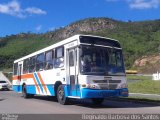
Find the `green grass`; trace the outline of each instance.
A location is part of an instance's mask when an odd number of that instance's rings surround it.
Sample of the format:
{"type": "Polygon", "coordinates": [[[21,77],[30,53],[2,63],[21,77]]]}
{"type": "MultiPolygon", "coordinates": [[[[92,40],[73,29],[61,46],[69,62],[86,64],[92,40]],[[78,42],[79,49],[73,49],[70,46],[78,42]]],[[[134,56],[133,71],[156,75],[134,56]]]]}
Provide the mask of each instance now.
{"type": "Polygon", "coordinates": [[[146,80],[141,80],[143,81],[132,83],[128,83],[129,92],[132,93],[138,93],[153,94],[160,94],[160,81],[146,80]]]}
{"type": "Polygon", "coordinates": [[[147,76],[135,75],[127,75],[127,80],[151,80],[153,78],[151,76],[147,76]]]}
{"type": "Polygon", "coordinates": [[[128,82],[128,84],[129,92],[132,93],[137,93],[152,94],[160,94],[160,81],[158,81],[150,80],[153,78],[150,76],[143,76],[131,75],[127,75],[127,80],[140,80],[137,82],[130,82],[132,83],[128,82]]]}

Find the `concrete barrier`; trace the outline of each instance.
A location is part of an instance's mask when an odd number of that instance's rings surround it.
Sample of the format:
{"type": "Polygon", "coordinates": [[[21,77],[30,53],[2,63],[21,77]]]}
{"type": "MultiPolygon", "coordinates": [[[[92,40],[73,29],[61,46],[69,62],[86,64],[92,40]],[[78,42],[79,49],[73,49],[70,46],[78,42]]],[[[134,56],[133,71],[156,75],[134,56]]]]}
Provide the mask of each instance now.
{"type": "Polygon", "coordinates": [[[4,81],[8,82],[9,85],[11,85],[11,83],[9,79],[4,75],[2,71],[0,71],[0,82],[2,80],[6,80],[4,81]]]}

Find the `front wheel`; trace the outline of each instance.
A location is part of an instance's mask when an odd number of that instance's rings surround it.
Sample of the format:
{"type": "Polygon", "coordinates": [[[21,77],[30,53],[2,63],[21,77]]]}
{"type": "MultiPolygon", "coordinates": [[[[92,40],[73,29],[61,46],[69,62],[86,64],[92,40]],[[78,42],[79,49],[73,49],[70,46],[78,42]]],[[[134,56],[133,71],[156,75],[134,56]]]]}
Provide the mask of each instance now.
{"type": "Polygon", "coordinates": [[[65,95],[64,87],[65,86],[61,85],[58,87],[57,94],[57,99],[60,104],[64,105],[68,104],[68,99],[65,95]]]}
{"type": "Polygon", "coordinates": [[[104,99],[105,98],[93,98],[91,99],[94,104],[97,105],[101,105],[103,103],[104,99]]]}

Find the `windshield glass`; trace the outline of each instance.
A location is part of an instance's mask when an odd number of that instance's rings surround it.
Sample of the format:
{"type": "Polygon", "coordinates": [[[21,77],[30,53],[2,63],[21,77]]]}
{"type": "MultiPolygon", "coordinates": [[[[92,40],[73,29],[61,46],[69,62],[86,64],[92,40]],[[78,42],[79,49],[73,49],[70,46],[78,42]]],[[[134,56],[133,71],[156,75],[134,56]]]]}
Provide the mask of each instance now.
{"type": "Polygon", "coordinates": [[[91,75],[124,75],[125,73],[124,65],[123,60],[122,51],[121,49],[109,48],[105,47],[89,46],[84,45],[81,47],[82,52],[80,60],[81,62],[80,61],[81,72],[82,74],[91,75]]]}

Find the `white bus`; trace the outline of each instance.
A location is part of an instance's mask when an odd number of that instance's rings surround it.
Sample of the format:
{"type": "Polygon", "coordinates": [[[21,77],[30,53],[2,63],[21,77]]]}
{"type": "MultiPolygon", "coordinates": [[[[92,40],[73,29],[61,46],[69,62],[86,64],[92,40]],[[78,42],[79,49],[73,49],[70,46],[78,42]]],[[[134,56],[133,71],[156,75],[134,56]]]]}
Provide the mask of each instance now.
{"type": "Polygon", "coordinates": [[[112,97],[128,97],[128,90],[126,80],[125,68],[122,53],[122,49],[118,41],[113,39],[96,36],[88,35],[76,35],[45,48],[21,58],[14,61],[13,74],[13,83],[12,81],[14,91],[22,93],[23,97],[28,98],[37,95],[56,96],[59,103],[62,104],[67,104],[70,98],[85,99],[85,98],[90,99],[96,104],[101,104],[105,98],[112,97]]]}

